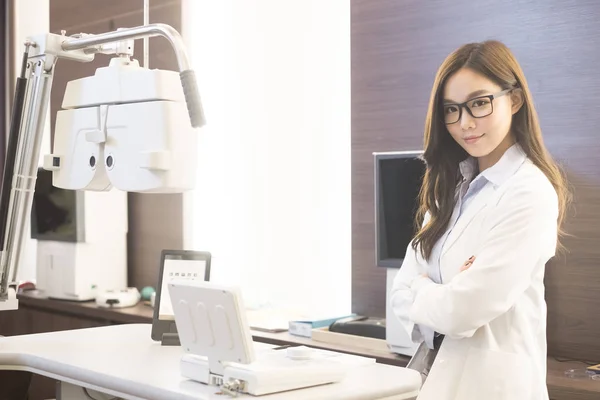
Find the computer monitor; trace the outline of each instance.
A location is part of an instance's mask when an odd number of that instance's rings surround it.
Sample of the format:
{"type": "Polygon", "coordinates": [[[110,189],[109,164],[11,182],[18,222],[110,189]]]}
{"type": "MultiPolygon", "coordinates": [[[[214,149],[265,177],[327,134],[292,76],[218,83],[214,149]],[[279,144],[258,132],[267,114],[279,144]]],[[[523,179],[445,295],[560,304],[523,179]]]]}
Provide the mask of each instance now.
{"type": "Polygon", "coordinates": [[[38,167],[37,177],[31,212],[31,238],[39,240],[70,242],[85,242],[84,212],[84,193],[79,191],[64,189],[53,186],[53,179],[52,172],[38,167]]]}
{"type": "Polygon", "coordinates": [[[375,187],[375,225],[376,247],[376,266],[392,268],[400,268],[408,245],[416,233],[415,228],[415,219],[418,206],[418,197],[426,167],[425,163],[422,157],[423,151],[397,151],[395,152],[386,152],[374,153],[375,187]]]}

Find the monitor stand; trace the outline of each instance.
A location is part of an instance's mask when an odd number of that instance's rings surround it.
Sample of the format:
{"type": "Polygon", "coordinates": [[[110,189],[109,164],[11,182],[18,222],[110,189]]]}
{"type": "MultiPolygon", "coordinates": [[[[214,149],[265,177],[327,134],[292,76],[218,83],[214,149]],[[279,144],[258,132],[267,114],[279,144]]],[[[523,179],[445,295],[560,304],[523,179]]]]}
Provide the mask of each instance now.
{"type": "Polygon", "coordinates": [[[163,333],[161,341],[161,345],[164,346],[180,346],[181,344],[178,333],[163,333]]]}

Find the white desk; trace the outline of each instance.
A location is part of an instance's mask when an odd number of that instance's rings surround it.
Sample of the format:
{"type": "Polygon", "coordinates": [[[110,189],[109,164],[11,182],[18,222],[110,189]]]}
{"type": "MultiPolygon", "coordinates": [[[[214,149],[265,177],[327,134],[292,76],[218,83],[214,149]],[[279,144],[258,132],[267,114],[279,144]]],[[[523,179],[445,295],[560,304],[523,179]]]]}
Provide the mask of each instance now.
{"type": "MultiPolygon", "coordinates": [[[[183,352],[181,347],[165,347],[150,339],[151,324],[128,324],[94,328],[0,338],[0,370],[24,370],[78,386],[126,399],[137,400],[226,400],[230,396],[218,395],[218,388],[190,381],[181,377],[179,371],[179,361],[183,352]]],[[[411,399],[416,397],[415,384],[415,371],[381,364],[374,364],[353,369],[344,381],[339,383],[259,397],[240,395],[239,399],[295,400],[300,399],[321,400],[411,399]]]]}

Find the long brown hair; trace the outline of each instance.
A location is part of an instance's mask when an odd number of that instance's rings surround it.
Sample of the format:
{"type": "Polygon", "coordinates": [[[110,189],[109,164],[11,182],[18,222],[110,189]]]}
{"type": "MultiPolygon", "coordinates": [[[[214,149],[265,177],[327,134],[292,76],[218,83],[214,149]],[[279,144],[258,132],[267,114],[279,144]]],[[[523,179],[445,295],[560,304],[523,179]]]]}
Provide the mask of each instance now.
{"type": "Polygon", "coordinates": [[[530,91],[522,70],[513,54],[503,43],[496,41],[486,41],[481,43],[472,43],[462,46],[447,57],[437,72],[430,98],[424,133],[424,157],[427,167],[420,193],[420,201],[416,223],[419,230],[412,244],[413,249],[420,248],[421,255],[426,259],[430,257],[433,247],[446,230],[454,208],[455,191],[459,180],[459,163],[468,157],[467,153],[450,135],[441,116],[443,91],[447,79],[461,68],[468,68],[486,77],[504,89],[522,89],[523,104],[519,111],[512,116],[511,132],[528,157],[547,177],[557,192],[559,204],[559,216],[558,220],[559,236],[563,235],[562,224],[570,195],[564,175],[544,146],[541,130],[530,91]],[[422,227],[424,217],[428,213],[430,218],[427,223],[422,227]]]}

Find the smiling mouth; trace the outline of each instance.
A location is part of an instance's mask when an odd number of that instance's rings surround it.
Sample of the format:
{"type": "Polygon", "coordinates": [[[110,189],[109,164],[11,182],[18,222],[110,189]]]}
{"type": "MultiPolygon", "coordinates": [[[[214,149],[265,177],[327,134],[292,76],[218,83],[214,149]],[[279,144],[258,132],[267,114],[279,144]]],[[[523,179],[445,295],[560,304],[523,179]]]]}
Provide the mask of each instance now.
{"type": "Polygon", "coordinates": [[[481,138],[485,135],[485,133],[478,136],[471,136],[463,138],[463,140],[467,143],[473,143],[475,142],[481,138]]]}

